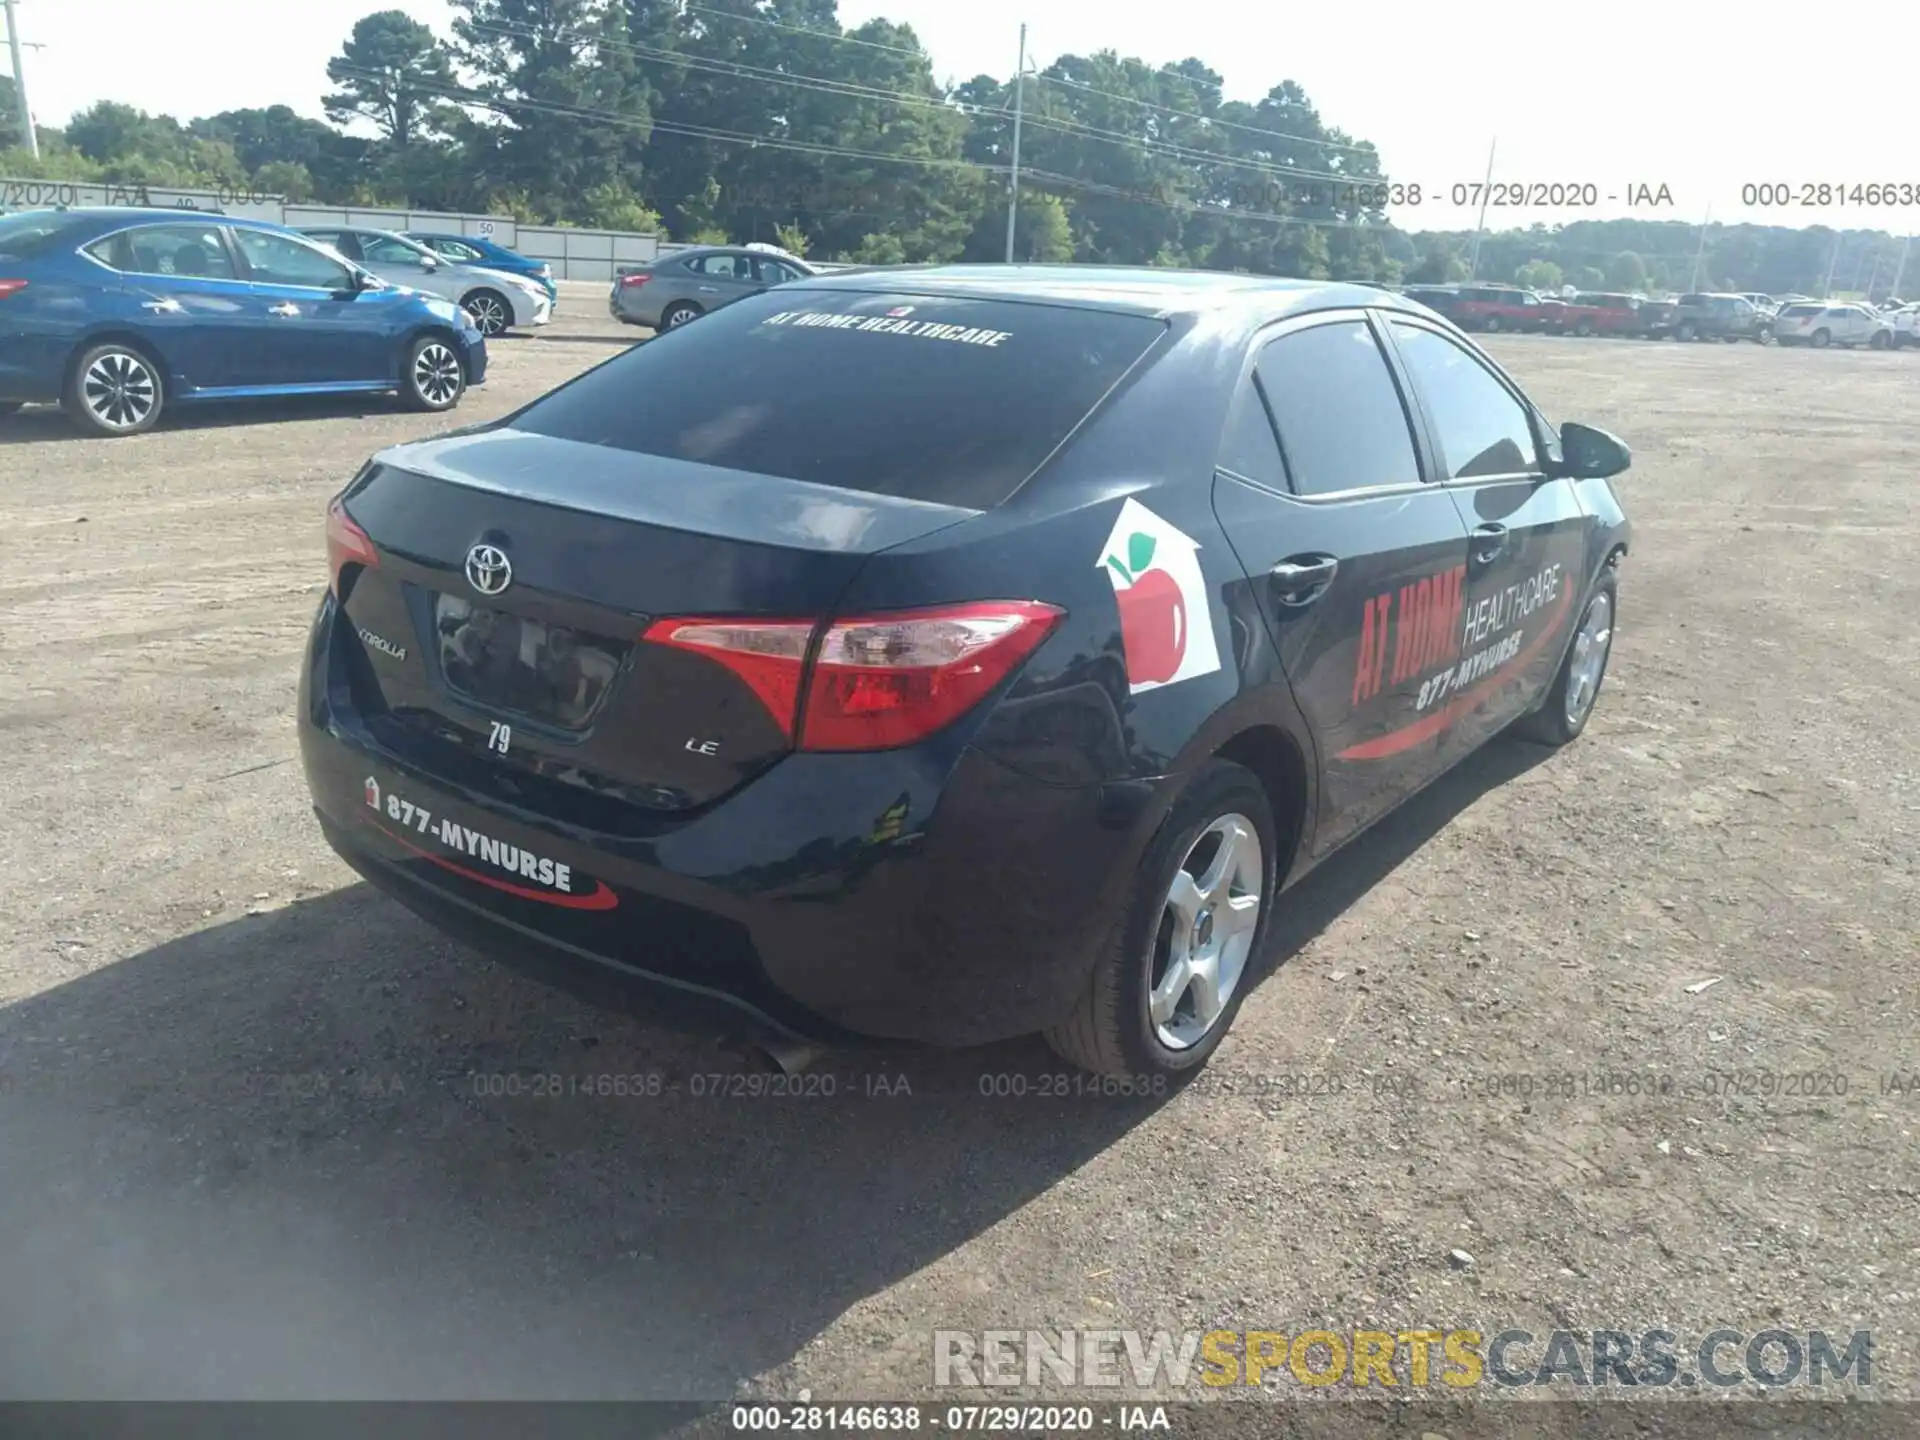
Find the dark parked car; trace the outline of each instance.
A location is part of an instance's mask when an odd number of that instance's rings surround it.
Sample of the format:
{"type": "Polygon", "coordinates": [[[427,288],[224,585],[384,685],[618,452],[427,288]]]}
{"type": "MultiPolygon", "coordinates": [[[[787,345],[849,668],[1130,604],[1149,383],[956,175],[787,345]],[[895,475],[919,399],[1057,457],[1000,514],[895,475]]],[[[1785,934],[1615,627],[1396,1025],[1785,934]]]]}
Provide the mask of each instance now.
{"type": "Polygon", "coordinates": [[[1156,270],[985,266],[911,268],[815,278],[746,299],[619,355],[495,424],[379,453],[330,506],[331,581],[313,626],[298,702],[305,773],[327,839],[363,875],[435,923],[602,998],[628,990],[723,999],[775,1028],[830,1044],[867,1036],[964,1045],[1041,1030],[1074,1063],[1144,1079],[1192,1071],[1214,1050],[1257,973],[1261,939],[1286,887],[1491,738],[1509,731],[1555,746],[1582,733],[1605,675],[1628,525],[1607,479],[1630,463],[1621,441],[1575,423],[1554,431],[1509,376],[1441,319],[1376,288],[1156,270]]]}
{"type": "Polygon", "coordinates": [[[1719,339],[1731,342],[1745,339],[1765,343],[1773,336],[1773,315],[1761,310],[1743,296],[1736,294],[1689,293],[1679,296],[1666,323],[1667,330],[1676,340],[1719,339]]]}
{"type": "Polygon", "coordinates": [[[460,309],[442,300],[388,285],[292,231],[267,222],[182,211],[106,208],[28,211],[0,217],[0,417],[29,402],[60,402],[74,423],[94,435],[123,436],[149,430],[170,407],[206,400],[392,391],[417,409],[448,410],[485,375],[485,341],[460,309]]]}

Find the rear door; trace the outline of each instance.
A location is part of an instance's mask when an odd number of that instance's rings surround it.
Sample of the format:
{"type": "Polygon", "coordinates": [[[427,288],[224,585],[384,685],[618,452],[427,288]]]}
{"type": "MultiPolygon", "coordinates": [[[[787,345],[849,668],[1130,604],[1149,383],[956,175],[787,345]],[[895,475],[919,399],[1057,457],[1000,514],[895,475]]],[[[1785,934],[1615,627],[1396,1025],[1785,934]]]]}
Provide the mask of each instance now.
{"type": "Polygon", "coordinates": [[[693,257],[687,264],[694,280],[693,296],[703,309],[712,310],[767,288],[757,277],[754,267],[755,257],[748,254],[716,253],[693,257]]]}
{"type": "Polygon", "coordinates": [[[1431,674],[1453,659],[1468,547],[1465,525],[1444,487],[1425,482],[1421,441],[1374,324],[1364,312],[1352,309],[1310,316],[1281,325],[1264,340],[1242,386],[1214,490],[1215,511],[1250,579],[1297,702],[1311,729],[1325,778],[1311,846],[1318,855],[1345,840],[1431,779],[1441,766],[1438,732],[1422,702],[1431,674]]]}
{"type": "Polygon", "coordinates": [[[1387,322],[1393,348],[1426,423],[1431,452],[1470,539],[1465,602],[1449,644],[1450,662],[1435,672],[1421,711],[1441,718],[1443,763],[1451,763],[1486,741],[1531,706],[1557,669],[1582,576],[1589,523],[1571,480],[1546,478],[1543,422],[1509,379],[1460,340],[1416,317],[1394,315],[1387,322]]]}
{"type": "Polygon", "coordinates": [[[121,282],[137,310],[140,332],[150,338],[178,379],[194,390],[253,384],[266,360],[257,331],[261,308],[241,272],[224,225],[217,222],[193,221],[136,226],[88,244],[86,254],[121,274],[121,282]]]}

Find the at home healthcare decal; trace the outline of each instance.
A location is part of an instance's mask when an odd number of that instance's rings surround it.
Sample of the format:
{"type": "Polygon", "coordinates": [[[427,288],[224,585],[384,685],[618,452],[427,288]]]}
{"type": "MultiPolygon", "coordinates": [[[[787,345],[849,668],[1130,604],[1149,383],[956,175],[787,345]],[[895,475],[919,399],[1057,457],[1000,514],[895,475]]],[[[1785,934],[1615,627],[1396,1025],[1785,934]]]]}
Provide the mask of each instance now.
{"type": "Polygon", "coordinates": [[[1099,564],[1115,588],[1130,692],[1136,694],[1218,671],[1220,664],[1206,586],[1198,558],[1199,543],[1133,499],[1124,502],[1099,564]]]}

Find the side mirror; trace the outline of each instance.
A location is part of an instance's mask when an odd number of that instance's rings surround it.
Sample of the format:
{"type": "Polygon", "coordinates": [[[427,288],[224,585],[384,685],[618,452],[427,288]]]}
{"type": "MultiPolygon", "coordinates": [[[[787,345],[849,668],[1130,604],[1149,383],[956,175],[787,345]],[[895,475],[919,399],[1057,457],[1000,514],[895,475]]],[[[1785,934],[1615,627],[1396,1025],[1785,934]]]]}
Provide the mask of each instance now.
{"type": "Polygon", "coordinates": [[[1607,478],[1626,471],[1631,466],[1631,451],[1623,441],[1609,432],[1575,422],[1568,422],[1560,427],[1561,462],[1557,468],[1560,476],[1577,479],[1607,478]]]}
{"type": "Polygon", "coordinates": [[[420,269],[430,272],[439,268],[441,261],[437,256],[430,254],[423,254],[420,258],[420,269]]]}

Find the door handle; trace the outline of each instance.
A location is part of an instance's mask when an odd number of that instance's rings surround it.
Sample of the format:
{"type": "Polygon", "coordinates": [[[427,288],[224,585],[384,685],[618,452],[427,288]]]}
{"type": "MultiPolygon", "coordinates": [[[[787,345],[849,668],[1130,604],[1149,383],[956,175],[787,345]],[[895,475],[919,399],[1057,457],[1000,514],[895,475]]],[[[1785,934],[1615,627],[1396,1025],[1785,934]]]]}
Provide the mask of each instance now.
{"type": "Polygon", "coordinates": [[[284,302],[267,308],[269,314],[282,317],[294,317],[300,314],[298,306],[290,302],[284,302]]]}
{"type": "Polygon", "coordinates": [[[717,287],[703,285],[698,287],[699,293],[717,293],[717,287]]]}
{"type": "Polygon", "coordinates": [[[1489,523],[1476,528],[1473,532],[1473,547],[1472,558],[1477,564],[1486,565],[1497,561],[1506,551],[1511,535],[1506,526],[1495,523],[1489,523]]]}
{"type": "Polygon", "coordinates": [[[1327,555],[1308,555],[1284,560],[1273,566],[1269,573],[1271,586],[1278,604],[1290,607],[1302,607],[1312,603],[1325,593],[1337,572],[1338,559],[1327,555]]]}
{"type": "Polygon", "coordinates": [[[180,302],[171,298],[163,298],[155,300],[144,302],[142,307],[152,312],[162,314],[181,313],[184,309],[180,302]]]}

